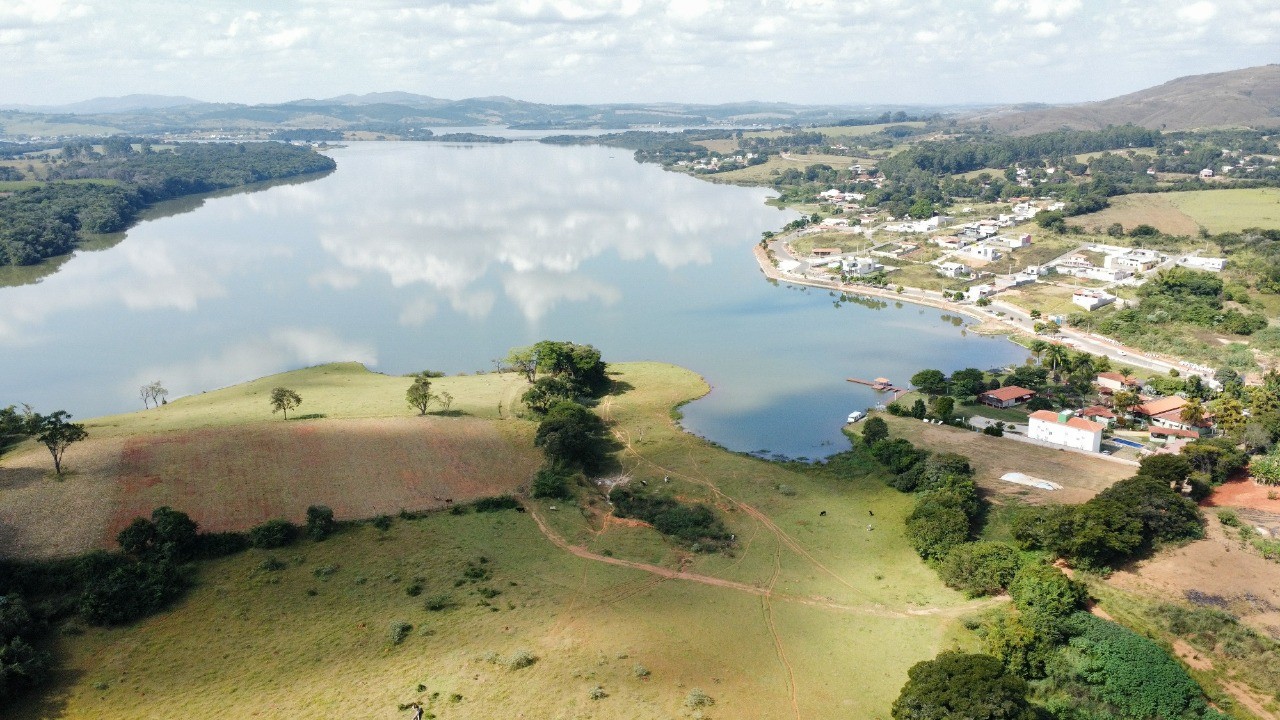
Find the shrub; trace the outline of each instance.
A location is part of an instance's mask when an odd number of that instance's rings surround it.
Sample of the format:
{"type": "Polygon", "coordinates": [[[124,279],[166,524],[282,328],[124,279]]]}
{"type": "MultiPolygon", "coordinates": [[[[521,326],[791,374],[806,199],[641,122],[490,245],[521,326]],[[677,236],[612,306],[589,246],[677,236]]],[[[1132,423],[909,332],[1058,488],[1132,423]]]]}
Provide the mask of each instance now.
{"type": "Polygon", "coordinates": [[[515,497],[507,495],[483,498],[474,502],[473,505],[476,512],[492,512],[515,509],[519,507],[519,502],[515,497]]]}
{"type": "Polygon", "coordinates": [[[214,559],[229,556],[242,552],[250,547],[250,540],[244,533],[232,532],[219,532],[217,533],[202,533],[197,536],[194,553],[195,557],[202,559],[214,559]]]}
{"type": "Polygon", "coordinates": [[[86,621],[95,625],[123,625],[150,614],[166,606],[186,589],[186,581],[175,565],[166,559],[152,562],[126,562],[99,576],[89,578],[79,604],[80,612],[86,621]]]}
{"type": "Polygon", "coordinates": [[[1044,563],[1032,563],[1024,566],[1016,573],[1008,588],[1015,605],[1030,626],[1040,633],[1053,638],[1060,637],[1065,630],[1065,621],[1081,607],[1085,598],[1084,587],[1068,577],[1057,568],[1044,563]]]}
{"type": "Polygon", "coordinates": [[[1021,561],[1018,551],[1011,544],[1000,542],[973,542],[954,546],[943,559],[939,569],[940,576],[948,585],[971,596],[994,595],[1007,588],[1019,569],[1021,561]]]}
{"type": "Polygon", "coordinates": [[[321,541],[327,538],[335,531],[337,526],[332,508],[322,505],[312,505],[307,508],[306,515],[306,533],[309,538],[316,541],[321,541]]]}
{"type": "Polygon", "coordinates": [[[392,528],[393,520],[391,516],[383,514],[375,517],[371,521],[372,525],[379,530],[384,532],[392,528]]]}
{"type": "Polygon", "coordinates": [[[868,446],[872,446],[881,440],[888,438],[889,434],[888,426],[884,419],[877,416],[873,416],[865,420],[862,430],[862,434],[863,442],[868,446]]]}
{"type": "Polygon", "coordinates": [[[936,659],[918,662],[907,671],[909,678],[892,707],[891,716],[897,720],[950,720],[955,717],[970,720],[1033,720],[1036,716],[1027,700],[1028,686],[1024,680],[1008,673],[997,657],[949,651],[939,654],[936,659]]]}
{"type": "Polygon", "coordinates": [[[416,582],[406,587],[405,590],[406,594],[411,597],[416,597],[420,595],[423,590],[422,584],[416,582]]]}
{"type": "Polygon", "coordinates": [[[586,407],[570,401],[561,401],[551,407],[539,425],[535,437],[535,445],[541,448],[548,461],[554,465],[581,470],[589,475],[603,471],[607,467],[611,445],[609,434],[604,422],[586,407]]]}
{"type": "Polygon", "coordinates": [[[709,695],[699,688],[693,688],[687,695],[684,702],[685,706],[691,709],[697,709],[710,706],[715,704],[715,700],[709,695]]]}
{"type": "Polygon", "coordinates": [[[720,520],[710,508],[703,504],[691,505],[681,503],[673,498],[655,493],[645,493],[626,486],[614,487],[609,496],[619,517],[631,517],[650,523],[660,532],[690,544],[697,544],[711,549],[728,541],[730,535],[720,520]]]}
{"type": "Polygon", "coordinates": [[[600,700],[608,697],[608,693],[600,686],[596,686],[589,691],[588,695],[591,700],[600,700]]]}
{"type": "Polygon", "coordinates": [[[651,673],[644,665],[636,663],[633,667],[632,672],[634,677],[641,678],[649,677],[651,673]]]}
{"type": "Polygon", "coordinates": [[[299,531],[298,527],[289,521],[282,519],[275,519],[263,523],[249,530],[250,543],[256,548],[267,549],[282,547],[290,544],[297,538],[299,531]]]}
{"type": "Polygon", "coordinates": [[[404,621],[393,621],[390,626],[390,640],[393,645],[400,645],[409,635],[413,629],[413,625],[404,621]]]}
{"type": "Polygon", "coordinates": [[[506,663],[508,668],[514,670],[526,668],[536,663],[538,659],[533,653],[525,649],[521,649],[513,653],[506,663]]]}
{"type": "Polygon", "coordinates": [[[436,612],[442,611],[448,608],[451,604],[451,599],[449,595],[441,593],[428,596],[424,601],[424,607],[427,611],[436,612]]]}
{"type": "Polygon", "coordinates": [[[534,498],[546,498],[563,500],[572,497],[571,486],[573,477],[571,473],[561,468],[545,465],[536,472],[531,485],[531,493],[534,498]]]}
{"type": "Polygon", "coordinates": [[[258,564],[258,570],[265,572],[277,572],[286,568],[288,564],[273,556],[269,556],[258,564]]]}

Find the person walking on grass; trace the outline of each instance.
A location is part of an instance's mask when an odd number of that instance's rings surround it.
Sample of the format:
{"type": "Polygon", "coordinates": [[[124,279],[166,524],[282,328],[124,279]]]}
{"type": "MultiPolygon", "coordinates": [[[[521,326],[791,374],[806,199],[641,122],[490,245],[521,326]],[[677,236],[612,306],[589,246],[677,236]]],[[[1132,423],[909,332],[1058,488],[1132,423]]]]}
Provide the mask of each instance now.
{"type": "Polygon", "coordinates": [[[412,705],[413,711],[412,720],[423,720],[423,715],[424,711],[420,703],[413,703],[412,705]]]}

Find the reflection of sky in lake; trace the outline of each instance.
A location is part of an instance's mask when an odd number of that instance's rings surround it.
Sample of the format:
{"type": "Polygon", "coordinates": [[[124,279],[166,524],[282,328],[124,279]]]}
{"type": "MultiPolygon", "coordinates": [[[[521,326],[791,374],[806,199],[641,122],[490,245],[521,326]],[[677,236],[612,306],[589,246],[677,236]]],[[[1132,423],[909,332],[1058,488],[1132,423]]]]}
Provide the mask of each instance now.
{"type": "Polygon", "coordinates": [[[632,162],[628,151],[519,144],[500,146],[360,144],[334,152],[339,171],[318,181],[211,199],[194,211],[142,223],[111,249],[81,254],[39,284],[0,290],[0,404],[28,401],[45,410],[63,406],[80,417],[135,407],[137,385],[159,378],[176,397],[290,368],[332,360],[357,360],[381,371],[400,373],[426,368],[454,371],[486,369],[511,346],[553,337],[597,344],[609,359],[656,359],[679,363],[702,373],[715,388],[710,396],[685,408],[686,426],[738,450],[766,449],[794,456],[819,456],[840,448],[839,423],[848,412],[874,403],[875,395],[843,379],[884,375],[903,382],[920,367],[988,367],[1019,359],[1019,350],[1005,341],[970,337],[936,311],[914,307],[874,309],[850,303],[837,308],[826,291],[767,284],[749,252],[761,231],[781,226],[790,216],[763,204],[766,192],[707,183],[632,162]]]}

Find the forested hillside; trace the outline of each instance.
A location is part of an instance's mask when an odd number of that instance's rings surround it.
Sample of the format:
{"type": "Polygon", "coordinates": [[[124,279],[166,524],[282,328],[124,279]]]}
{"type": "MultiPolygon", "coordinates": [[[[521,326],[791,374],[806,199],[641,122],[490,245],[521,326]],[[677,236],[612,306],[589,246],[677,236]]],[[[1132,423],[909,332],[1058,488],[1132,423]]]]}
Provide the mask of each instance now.
{"type": "Polygon", "coordinates": [[[267,180],[332,170],[335,161],[308,148],[276,143],[230,144],[181,144],[164,151],[156,151],[143,142],[137,150],[128,142],[104,144],[102,153],[95,152],[90,144],[64,146],[64,163],[50,171],[50,183],[0,198],[0,265],[26,265],[71,251],[88,234],[119,232],[127,228],[147,205],[176,197],[235,187],[267,180]]]}

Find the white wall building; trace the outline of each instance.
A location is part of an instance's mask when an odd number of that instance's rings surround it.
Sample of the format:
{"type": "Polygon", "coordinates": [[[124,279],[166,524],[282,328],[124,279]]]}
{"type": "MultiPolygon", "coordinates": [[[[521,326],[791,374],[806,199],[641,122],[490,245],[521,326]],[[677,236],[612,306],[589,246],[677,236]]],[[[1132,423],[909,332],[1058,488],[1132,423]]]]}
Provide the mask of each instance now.
{"type": "Polygon", "coordinates": [[[1047,410],[1040,410],[1031,414],[1029,419],[1027,437],[1055,445],[1091,452],[1099,452],[1104,425],[1091,421],[1076,417],[1069,411],[1057,413],[1047,410]]]}
{"type": "Polygon", "coordinates": [[[965,265],[961,263],[951,262],[944,262],[937,265],[936,269],[939,274],[944,276],[953,278],[968,277],[970,273],[970,269],[965,265]]]}
{"type": "Polygon", "coordinates": [[[869,275],[884,270],[884,265],[869,257],[856,257],[852,258],[845,258],[841,260],[842,269],[845,274],[859,276],[869,275]]]}
{"type": "Polygon", "coordinates": [[[1185,256],[1178,260],[1178,265],[1192,269],[1213,272],[1220,272],[1225,268],[1226,258],[1215,258],[1192,256],[1185,256]]]}
{"type": "Polygon", "coordinates": [[[967,247],[962,250],[963,253],[982,260],[991,261],[999,259],[1003,255],[993,245],[980,245],[967,247]]]}
{"type": "Polygon", "coordinates": [[[1088,311],[1092,311],[1116,301],[1116,296],[1097,290],[1080,289],[1073,293],[1072,302],[1088,311]]]}

